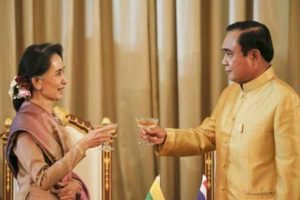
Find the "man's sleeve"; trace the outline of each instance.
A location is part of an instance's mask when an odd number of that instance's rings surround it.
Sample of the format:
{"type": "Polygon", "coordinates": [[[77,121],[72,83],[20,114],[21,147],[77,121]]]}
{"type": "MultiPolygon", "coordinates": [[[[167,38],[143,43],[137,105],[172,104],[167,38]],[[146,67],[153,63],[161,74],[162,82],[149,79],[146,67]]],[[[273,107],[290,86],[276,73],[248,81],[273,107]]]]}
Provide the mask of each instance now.
{"type": "Polygon", "coordinates": [[[210,117],[206,118],[202,124],[199,127],[191,129],[167,129],[167,137],[165,142],[163,146],[159,149],[158,155],[162,156],[166,155],[171,156],[187,156],[203,154],[210,151],[215,150],[215,111],[210,117]]]}
{"type": "Polygon", "coordinates": [[[275,149],[276,174],[276,199],[281,200],[300,199],[300,133],[300,109],[299,96],[293,98],[285,100],[280,104],[276,111],[275,116],[274,127],[275,149]]]}

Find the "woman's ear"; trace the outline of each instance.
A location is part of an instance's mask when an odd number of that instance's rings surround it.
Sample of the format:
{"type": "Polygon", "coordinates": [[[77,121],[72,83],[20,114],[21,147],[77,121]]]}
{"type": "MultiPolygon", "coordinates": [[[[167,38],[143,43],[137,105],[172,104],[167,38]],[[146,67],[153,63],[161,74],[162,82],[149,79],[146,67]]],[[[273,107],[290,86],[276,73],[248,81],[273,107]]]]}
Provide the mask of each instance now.
{"type": "Polygon", "coordinates": [[[41,82],[42,80],[41,79],[37,77],[33,77],[31,80],[33,87],[37,90],[41,90],[42,88],[41,82]]]}

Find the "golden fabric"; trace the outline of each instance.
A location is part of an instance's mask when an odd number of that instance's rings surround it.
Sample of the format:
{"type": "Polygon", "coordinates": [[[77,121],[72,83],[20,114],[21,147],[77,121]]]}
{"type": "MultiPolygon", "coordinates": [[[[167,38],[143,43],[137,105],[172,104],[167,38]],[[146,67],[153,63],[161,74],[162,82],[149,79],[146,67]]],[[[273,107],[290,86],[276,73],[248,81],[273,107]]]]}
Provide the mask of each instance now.
{"type": "Polygon", "coordinates": [[[219,200],[261,199],[259,198],[281,200],[296,199],[300,199],[300,172],[297,167],[300,166],[300,134],[300,100],[298,94],[289,86],[276,77],[271,67],[257,78],[241,86],[234,83],[224,90],[212,115],[208,118],[198,127],[194,129],[168,129],[168,135],[165,143],[160,151],[160,155],[176,155],[174,156],[196,155],[216,149],[217,158],[216,175],[216,198],[219,200]]]}

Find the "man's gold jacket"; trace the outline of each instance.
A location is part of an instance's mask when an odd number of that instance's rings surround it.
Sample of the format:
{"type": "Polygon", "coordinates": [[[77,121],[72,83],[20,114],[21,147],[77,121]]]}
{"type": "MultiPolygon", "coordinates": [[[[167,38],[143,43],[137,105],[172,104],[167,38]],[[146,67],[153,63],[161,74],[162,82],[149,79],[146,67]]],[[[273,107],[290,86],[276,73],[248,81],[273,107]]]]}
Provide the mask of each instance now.
{"type": "Polygon", "coordinates": [[[254,80],[242,85],[233,83],[224,90],[211,116],[205,119],[203,123],[198,127],[193,129],[167,129],[167,138],[158,155],[184,156],[197,155],[216,150],[216,185],[215,194],[217,200],[240,200],[253,199],[300,200],[300,102],[298,94],[288,85],[276,77],[271,66],[267,71],[254,80]]]}

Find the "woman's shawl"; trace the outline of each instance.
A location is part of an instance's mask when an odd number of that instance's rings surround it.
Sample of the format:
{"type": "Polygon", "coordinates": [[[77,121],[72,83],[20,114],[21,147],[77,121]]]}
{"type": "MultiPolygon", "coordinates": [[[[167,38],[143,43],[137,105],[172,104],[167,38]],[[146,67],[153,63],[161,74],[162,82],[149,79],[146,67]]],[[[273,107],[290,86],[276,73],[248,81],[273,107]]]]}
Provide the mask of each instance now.
{"type": "MultiPolygon", "coordinates": [[[[68,136],[64,131],[65,130],[59,119],[55,120],[55,116],[54,116],[41,107],[35,104],[28,101],[25,101],[20,108],[16,116],[13,121],[7,143],[6,148],[6,155],[7,161],[9,166],[12,171],[14,177],[17,177],[18,169],[18,160],[16,156],[13,151],[17,139],[18,133],[22,132],[26,132],[30,134],[34,139],[43,152],[44,156],[46,162],[49,166],[59,159],[65,154],[69,151],[71,145],[70,140],[68,136]]],[[[86,194],[82,194],[82,196],[86,196],[88,200],[88,194],[87,189],[85,185],[81,179],[73,172],[69,172],[61,181],[69,181],[73,178],[81,181],[83,189],[86,194]]],[[[87,199],[84,197],[80,199],[87,199]]]]}

